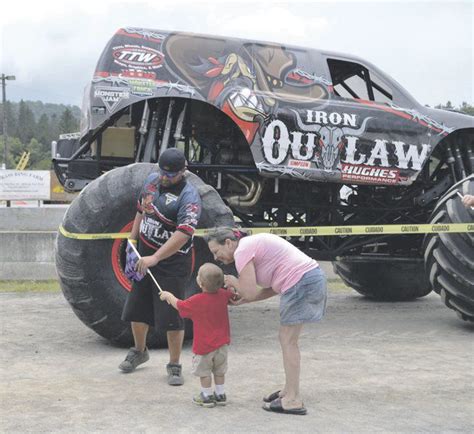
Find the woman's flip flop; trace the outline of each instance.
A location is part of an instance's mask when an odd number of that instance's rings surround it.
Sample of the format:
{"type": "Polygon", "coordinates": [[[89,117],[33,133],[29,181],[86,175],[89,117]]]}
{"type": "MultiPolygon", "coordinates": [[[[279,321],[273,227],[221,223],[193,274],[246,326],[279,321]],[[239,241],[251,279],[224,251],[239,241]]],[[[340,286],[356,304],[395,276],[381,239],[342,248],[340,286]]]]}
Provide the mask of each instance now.
{"type": "Polygon", "coordinates": [[[281,398],[277,398],[268,404],[264,404],[262,408],[267,411],[271,412],[287,414],[300,415],[306,415],[307,413],[307,409],[303,406],[299,408],[284,409],[281,402],[281,398]]]}
{"type": "Polygon", "coordinates": [[[267,396],[263,398],[263,401],[266,403],[270,403],[274,400],[280,397],[280,394],[281,390],[277,390],[279,391],[274,392],[267,396]]]}

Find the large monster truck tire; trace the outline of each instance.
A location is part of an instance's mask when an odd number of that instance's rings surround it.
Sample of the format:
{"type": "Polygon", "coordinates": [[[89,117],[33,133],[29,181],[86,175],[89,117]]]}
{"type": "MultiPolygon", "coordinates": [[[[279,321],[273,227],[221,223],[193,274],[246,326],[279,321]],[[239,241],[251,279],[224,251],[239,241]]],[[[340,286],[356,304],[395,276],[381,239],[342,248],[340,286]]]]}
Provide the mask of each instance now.
{"type": "MultiPolygon", "coordinates": [[[[86,240],[74,239],[58,234],[56,242],[56,266],[61,288],[65,297],[80,320],[101,336],[115,344],[122,346],[129,346],[134,344],[129,324],[121,320],[122,308],[131,285],[124,273],[125,251],[125,239],[105,240],[86,240]]],[[[89,184],[71,204],[63,219],[62,226],[68,231],[74,233],[106,233],[129,232],[136,213],[136,200],[146,178],[156,167],[154,164],[139,163],[109,171],[89,184]]],[[[217,192],[195,175],[188,172],[185,177],[198,188],[203,204],[203,209],[198,227],[208,227],[233,224],[233,214],[223,202],[217,192]]],[[[195,236],[193,275],[184,295],[188,297],[197,291],[195,277],[198,267],[205,262],[213,259],[204,240],[195,236]]],[[[146,344],[150,347],[166,347],[166,334],[151,327],[146,344]]],[[[192,329],[188,321],[186,328],[185,339],[192,337],[192,329]]]]}
{"type": "MultiPolygon", "coordinates": [[[[424,243],[425,251],[424,255],[426,272],[433,288],[440,295],[443,302],[457,313],[460,318],[467,321],[474,321],[474,235],[470,233],[443,233],[439,234],[430,234],[425,237],[424,243]]],[[[450,188],[438,202],[433,212],[430,222],[432,224],[468,223],[474,223],[474,211],[465,207],[457,193],[474,195],[474,175],[471,175],[450,188]]]]}
{"type": "Polygon", "coordinates": [[[424,275],[423,260],[414,258],[410,261],[399,261],[373,258],[373,259],[354,257],[347,257],[333,262],[333,269],[339,275],[346,285],[351,287],[364,296],[377,300],[386,301],[407,301],[422,297],[430,293],[431,289],[429,283],[424,275]]]}

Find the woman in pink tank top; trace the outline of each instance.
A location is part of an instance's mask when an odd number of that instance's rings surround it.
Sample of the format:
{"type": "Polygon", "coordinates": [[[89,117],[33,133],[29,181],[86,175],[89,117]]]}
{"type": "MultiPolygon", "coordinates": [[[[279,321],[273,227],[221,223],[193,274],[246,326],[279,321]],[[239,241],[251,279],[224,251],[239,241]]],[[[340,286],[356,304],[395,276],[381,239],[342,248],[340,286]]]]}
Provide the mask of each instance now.
{"type": "Polygon", "coordinates": [[[280,294],[280,326],[279,337],[282,351],[285,374],[285,386],[280,390],[265,397],[263,408],[268,411],[301,415],[307,414],[307,410],[304,406],[299,390],[300,368],[300,355],[298,340],[304,323],[317,322],[324,316],[327,295],[326,278],[318,263],[284,239],[272,234],[258,234],[248,236],[236,228],[218,228],[211,232],[207,238],[209,248],[215,260],[227,264],[235,263],[239,277],[225,275],[226,287],[233,287],[242,299],[232,304],[242,304],[266,299],[280,294]]]}

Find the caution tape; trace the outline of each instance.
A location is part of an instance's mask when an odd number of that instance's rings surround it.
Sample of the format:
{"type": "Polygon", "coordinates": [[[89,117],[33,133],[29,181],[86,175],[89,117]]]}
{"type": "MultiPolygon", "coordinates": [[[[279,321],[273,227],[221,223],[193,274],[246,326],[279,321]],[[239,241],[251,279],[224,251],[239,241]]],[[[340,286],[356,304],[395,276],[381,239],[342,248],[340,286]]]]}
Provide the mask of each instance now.
{"type": "Polygon", "coordinates": [[[126,239],[130,237],[130,232],[110,233],[74,233],[67,231],[61,224],[58,231],[65,237],[74,239],[83,240],[119,239],[126,239]]]}
{"type": "MultiPolygon", "coordinates": [[[[335,236],[376,235],[382,235],[401,234],[405,235],[414,234],[445,233],[474,233],[474,223],[457,223],[455,224],[388,225],[335,226],[284,227],[246,228],[238,228],[250,235],[255,234],[268,233],[286,237],[335,236]]],[[[125,239],[130,236],[130,232],[110,233],[72,233],[60,226],[58,231],[65,237],[74,239],[83,240],[125,239]]],[[[205,236],[213,229],[197,229],[194,234],[197,236],[205,236]]]]}

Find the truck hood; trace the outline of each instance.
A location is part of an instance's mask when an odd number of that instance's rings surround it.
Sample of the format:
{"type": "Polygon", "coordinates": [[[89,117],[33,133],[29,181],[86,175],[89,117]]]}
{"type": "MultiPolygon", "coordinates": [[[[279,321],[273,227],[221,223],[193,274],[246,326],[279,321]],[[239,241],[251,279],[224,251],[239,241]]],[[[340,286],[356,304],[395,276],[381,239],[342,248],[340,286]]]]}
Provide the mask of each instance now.
{"type": "Polygon", "coordinates": [[[464,114],[459,112],[453,111],[444,110],[421,106],[419,111],[427,117],[432,119],[445,127],[455,130],[459,129],[468,128],[474,128],[474,117],[469,115],[464,114]]]}

